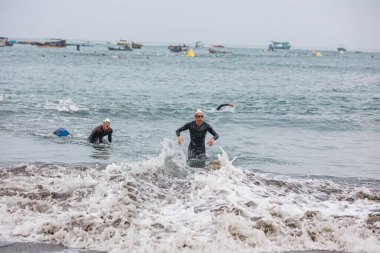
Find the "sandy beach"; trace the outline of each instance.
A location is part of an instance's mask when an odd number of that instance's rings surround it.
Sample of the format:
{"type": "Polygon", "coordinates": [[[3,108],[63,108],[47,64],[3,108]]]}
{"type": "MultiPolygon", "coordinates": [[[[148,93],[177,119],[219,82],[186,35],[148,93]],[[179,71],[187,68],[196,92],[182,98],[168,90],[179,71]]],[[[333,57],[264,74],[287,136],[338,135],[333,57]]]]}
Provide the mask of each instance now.
{"type": "Polygon", "coordinates": [[[57,253],[61,252],[70,253],[101,253],[101,251],[82,250],[78,249],[73,249],[58,245],[50,244],[39,243],[21,242],[13,242],[0,240],[0,252],[3,253],[38,253],[36,252],[44,253],[53,252],[57,253]]]}

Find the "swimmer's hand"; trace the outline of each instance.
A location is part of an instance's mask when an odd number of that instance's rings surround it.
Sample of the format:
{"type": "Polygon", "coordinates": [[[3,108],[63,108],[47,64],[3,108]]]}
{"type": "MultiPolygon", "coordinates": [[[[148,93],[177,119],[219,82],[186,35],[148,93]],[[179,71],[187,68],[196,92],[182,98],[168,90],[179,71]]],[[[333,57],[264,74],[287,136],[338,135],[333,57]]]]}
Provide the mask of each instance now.
{"type": "Polygon", "coordinates": [[[208,142],[208,144],[210,147],[213,146],[214,142],[214,138],[211,138],[208,142]]]}
{"type": "Polygon", "coordinates": [[[180,146],[183,142],[183,138],[184,137],[180,136],[178,138],[178,143],[180,146]]]}

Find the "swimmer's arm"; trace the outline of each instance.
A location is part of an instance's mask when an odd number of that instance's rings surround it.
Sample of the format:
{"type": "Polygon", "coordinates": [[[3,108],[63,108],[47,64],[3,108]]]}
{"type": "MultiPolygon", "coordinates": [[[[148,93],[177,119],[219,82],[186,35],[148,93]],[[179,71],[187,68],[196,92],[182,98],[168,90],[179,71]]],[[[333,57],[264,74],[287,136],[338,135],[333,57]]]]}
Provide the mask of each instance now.
{"type": "Polygon", "coordinates": [[[112,135],[113,131],[111,128],[110,131],[108,134],[108,140],[110,144],[112,141],[112,135]]]}
{"type": "Polygon", "coordinates": [[[211,126],[209,126],[208,131],[208,132],[214,136],[213,139],[216,140],[220,137],[219,136],[214,130],[211,126]]]}
{"type": "Polygon", "coordinates": [[[219,111],[222,107],[231,105],[229,104],[222,104],[220,105],[215,109],[219,111]]]}
{"type": "Polygon", "coordinates": [[[189,129],[190,123],[188,123],[186,124],[182,127],[176,130],[176,134],[178,138],[178,143],[180,146],[183,142],[183,138],[180,134],[181,132],[189,129]]]}
{"type": "Polygon", "coordinates": [[[209,133],[213,135],[213,138],[210,138],[209,142],[208,140],[208,144],[210,147],[213,146],[215,139],[216,141],[219,137],[219,135],[215,132],[211,126],[209,126],[208,131],[209,133]]]}
{"type": "Polygon", "coordinates": [[[190,123],[186,123],[185,125],[180,128],[176,130],[176,133],[177,137],[180,137],[180,133],[183,131],[190,129],[189,128],[190,123]]]}

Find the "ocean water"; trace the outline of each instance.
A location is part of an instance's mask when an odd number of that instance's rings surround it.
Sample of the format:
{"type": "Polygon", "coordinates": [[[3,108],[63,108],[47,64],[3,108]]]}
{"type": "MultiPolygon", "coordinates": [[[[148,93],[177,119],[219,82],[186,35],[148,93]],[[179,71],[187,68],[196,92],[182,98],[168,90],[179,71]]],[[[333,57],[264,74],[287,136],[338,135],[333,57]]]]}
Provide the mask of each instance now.
{"type": "Polygon", "coordinates": [[[341,55],[334,52],[322,51],[323,57],[314,57],[311,51],[264,52],[259,49],[231,48],[232,54],[209,55],[206,48],[198,49],[196,59],[169,52],[165,46],[153,45],[131,52],[109,52],[104,44],[91,47],[56,49],[46,49],[20,45],[0,49],[0,137],[0,216],[0,237],[14,240],[60,244],[70,247],[115,252],[281,252],[299,250],[331,250],[349,252],[378,252],[380,243],[380,53],[349,53],[341,55]],[[181,146],[176,143],[175,130],[193,119],[193,113],[198,107],[205,111],[205,119],[220,136],[213,147],[207,149],[208,161],[219,160],[222,167],[218,170],[191,168],[186,165],[188,134],[183,132],[185,143],[181,146]],[[110,118],[114,132],[112,144],[93,145],[87,144],[87,136],[105,118],[110,118]],[[58,138],[51,133],[61,126],[72,132],[72,138],[58,138]],[[234,103],[235,109],[215,110],[220,103],[234,103]]]}

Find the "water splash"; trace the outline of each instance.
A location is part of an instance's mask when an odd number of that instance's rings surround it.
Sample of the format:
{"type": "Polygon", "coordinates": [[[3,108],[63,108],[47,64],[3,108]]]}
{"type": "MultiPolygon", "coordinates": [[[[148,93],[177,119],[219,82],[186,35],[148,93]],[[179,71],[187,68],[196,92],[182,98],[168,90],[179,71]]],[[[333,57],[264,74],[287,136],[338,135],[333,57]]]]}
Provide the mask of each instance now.
{"type": "Polygon", "coordinates": [[[111,164],[105,167],[35,164],[9,168],[0,171],[0,214],[3,218],[0,222],[0,235],[6,237],[16,237],[24,240],[62,244],[71,247],[101,250],[112,252],[130,251],[137,252],[232,252],[271,252],[293,250],[309,250],[313,249],[362,252],[376,252],[380,245],[380,195],[378,191],[364,187],[345,186],[328,180],[316,179],[295,179],[251,172],[243,168],[235,167],[223,148],[218,158],[219,168],[214,170],[192,169],[186,165],[185,155],[175,147],[173,142],[164,140],[160,155],[134,163],[111,164]]]}
{"type": "Polygon", "coordinates": [[[80,107],[72,101],[72,99],[68,98],[70,99],[62,99],[58,101],[54,102],[47,102],[45,106],[44,105],[45,109],[56,110],[60,112],[68,112],[72,113],[80,111],[85,111],[89,110],[88,108],[84,107],[80,107]]]}

